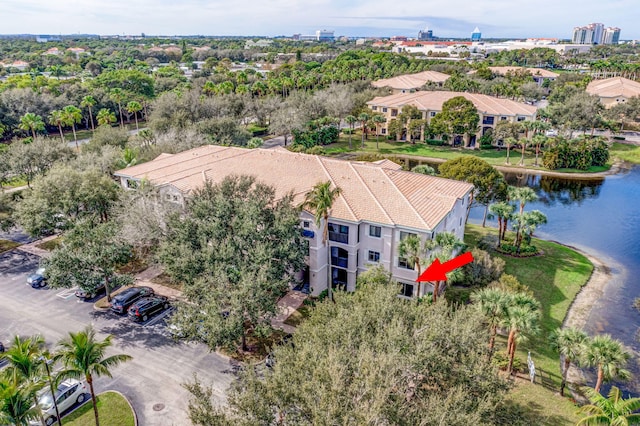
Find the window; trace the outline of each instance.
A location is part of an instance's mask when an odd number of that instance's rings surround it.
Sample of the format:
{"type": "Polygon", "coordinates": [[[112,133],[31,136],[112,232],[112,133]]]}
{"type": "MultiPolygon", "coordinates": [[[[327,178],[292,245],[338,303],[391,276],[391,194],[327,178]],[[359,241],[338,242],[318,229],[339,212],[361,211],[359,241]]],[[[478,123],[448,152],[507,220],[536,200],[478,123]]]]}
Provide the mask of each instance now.
{"type": "Polygon", "coordinates": [[[133,189],[137,189],[139,187],[139,183],[136,180],[132,179],[127,179],[126,182],[127,188],[133,189]]]}
{"type": "Polygon", "coordinates": [[[374,111],[376,111],[378,109],[377,106],[373,106],[370,108],[374,111]]]}
{"type": "Polygon", "coordinates": [[[493,125],[494,123],[494,117],[492,116],[484,116],[483,119],[482,124],[487,125],[493,125]]]}
{"type": "Polygon", "coordinates": [[[332,241],[341,243],[348,244],[348,240],[349,228],[348,226],[329,223],[329,240],[332,241]]]}
{"type": "Polygon", "coordinates": [[[308,221],[303,221],[303,227],[305,228],[309,228],[310,226],[310,222],[308,221]]]}
{"type": "Polygon", "coordinates": [[[381,132],[383,135],[387,133],[387,129],[386,128],[382,128],[381,131],[381,132]]]}
{"type": "Polygon", "coordinates": [[[502,116],[501,115],[500,120],[503,121],[507,120],[507,117],[506,116],[502,116]]]}
{"type": "Polygon", "coordinates": [[[392,109],[391,112],[391,116],[393,117],[397,116],[398,112],[398,110],[396,109],[392,109]]]}
{"type": "Polygon", "coordinates": [[[414,284],[405,283],[398,283],[400,284],[400,288],[399,295],[406,297],[412,297],[413,295],[414,284]]]}
{"type": "Polygon", "coordinates": [[[526,117],[522,116],[518,116],[517,118],[517,122],[522,122],[526,120],[526,117]]]}
{"type": "Polygon", "coordinates": [[[369,230],[369,235],[373,237],[377,237],[380,238],[381,236],[381,227],[379,226],[370,225],[369,230]]]}
{"type": "Polygon", "coordinates": [[[429,113],[430,118],[431,117],[435,117],[437,113],[438,112],[432,111],[429,113]]]}
{"type": "Polygon", "coordinates": [[[417,236],[417,234],[403,231],[400,231],[400,241],[401,241],[406,238],[410,236],[417,236]]]}
{"type": "Polygon", "coordinates": [[[368,251],[368,258],[369,262],[379,262],[380,258],[380,253],[378,252],[372,251],[368,251]]]}
{"type": "Polygon", "coordinates": [[[414,270],[414,268],[413,264],[410,264],[408,260],[404,258],[400,257],[398,259],[398,267],[401,268],[405,269],[414,270]]]}
{"type": "Polygon", "coordinates": [[[383,113],[386,113],[387,111],[387,107],[383,107],[382,110],[383,113]]]}

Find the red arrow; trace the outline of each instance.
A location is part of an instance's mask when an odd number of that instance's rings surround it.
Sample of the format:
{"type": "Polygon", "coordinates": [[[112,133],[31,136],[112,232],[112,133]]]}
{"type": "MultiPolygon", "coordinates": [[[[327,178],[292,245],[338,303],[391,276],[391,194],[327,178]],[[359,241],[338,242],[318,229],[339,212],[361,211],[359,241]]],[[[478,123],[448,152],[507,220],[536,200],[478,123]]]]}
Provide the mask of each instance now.
{"type": "Polygon", "coordinates": [[[418,277],[417,282],[432,281],[440,281],[447,280],[446,273],[472,262],[473,257],[470,251],[463,254],[441,264],[437,257],[432,264],[418,277]]]}

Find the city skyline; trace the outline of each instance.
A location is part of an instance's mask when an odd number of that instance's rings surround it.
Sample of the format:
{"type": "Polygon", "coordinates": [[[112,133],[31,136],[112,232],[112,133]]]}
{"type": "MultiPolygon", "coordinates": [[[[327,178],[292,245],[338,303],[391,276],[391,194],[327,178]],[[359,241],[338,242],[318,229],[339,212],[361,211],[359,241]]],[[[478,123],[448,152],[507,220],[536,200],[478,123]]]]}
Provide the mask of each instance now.
{"type": "Polygon", "coordinates": [[[187,0],[180,2],[161,0],[97,0],[90,2],[79,2],[75,0],[58,0],[54,2],[42,0],[10,0],[3,8],[4,19],[0,22],[0,34],[70,34],[133,35],[144,33],[151,35],[187,35],[272,36],[315,33],[319,29],[333,30],[337,36],[382,36],[403,35],[416,37],[419,30],[427,27],[440,37],[468,38],[475,27],[479,27],[484,38],[550,37],[571,40],[573,28],[589,22],[602,22],[608,26],[622,28],[622,39],[640,39],[640,31],[635,24],[633,13],[624,13],[624,9],[633,10],[635,2],[631,0],[616,0],[615,4],[585,0],[567,0],[561,3],[544,0],[531,4],[482,0],[473,2],[466,0],[436,0],[428,5],[433,14],[426,14],[424,3],[417,0],[407,0],[398,7],[390,8],[388,2],[355,0],[342,1],[334,0],[273,0],[252,4],[223,2],[219,0],[187,0]]]}

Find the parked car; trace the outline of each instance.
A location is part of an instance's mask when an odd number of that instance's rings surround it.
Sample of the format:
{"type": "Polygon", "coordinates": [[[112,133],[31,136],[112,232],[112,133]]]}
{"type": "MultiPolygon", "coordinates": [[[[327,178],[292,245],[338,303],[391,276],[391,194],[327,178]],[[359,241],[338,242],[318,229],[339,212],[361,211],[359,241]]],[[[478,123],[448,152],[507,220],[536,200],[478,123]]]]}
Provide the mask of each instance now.
{"type": "MultiPolygon", "coordinates": [[[[55,399],[60,413],[64,412],[76,404],[82,404],[88,398],[86,385],[82,382],[75,379],[65,379],[58,387],[55,393],[55,399]]],[[[50,392],[45,392],[39,397],[38,404],[42,412],[47,426],[53,425],[57,421],[55,408],[52,396],[50,392]]],[[[38,421],[36,424],[40,424],[38,421]]]]}
{"type": "Polygon", "coordinates": [[[129,307],[139,299],[143,297],[153,295],[155,291],[150,287],[140,286],[142,287],[132,287],[123,291],[115,296],[112,300],[111,305],[111,310],[117,313],[122,314],[126,313],[129,307]]]}
{"type": "Polygon", "coordinates": [[[34,288],[40,288],[46,286],[47,284],[45,276],[45,268],[39,268],[32,274],[27,277],[27,284],[34,288]]]}
{"type": "Polygon", "coordinates": [[[131,320],[136,321],[146,321],[149,317],[158,312],[168,309],[169,305],[168,298],[160,295],[153,295],[139,299],[132,305],[128,308],[128,315],[131,320]]]}
{"type": "Polygon", "coordinates": [[[75,292],[75,296],[82,299],[92,299],[102,292],[105,291],[105,287],[103,283],[98,285],[91,290],[79,289],[75,292]]]}

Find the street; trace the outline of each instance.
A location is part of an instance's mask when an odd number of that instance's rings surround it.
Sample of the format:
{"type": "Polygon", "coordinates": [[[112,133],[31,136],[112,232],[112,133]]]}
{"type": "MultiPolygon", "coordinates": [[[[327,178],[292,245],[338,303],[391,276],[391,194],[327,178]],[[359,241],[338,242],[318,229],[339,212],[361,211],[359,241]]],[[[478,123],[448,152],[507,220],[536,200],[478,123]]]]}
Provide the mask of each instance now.
{"type": "Polygon", "coordinates": [[[112,353],[126,353],[134,358],[112,370],[113,378],[103,377],[95,380],[97,392],[113,389],[122,392],[131,402],[138,416],[140,425],[188,425],[187,407],[189,395],[180,384],[191,380],[195,372],[203,384],[213,385],[214,395],[221,401],[225,400],[224,392],[235,378],[236,363],[208,350],[206,346],[195,343],[176,342],[168,335],[164,320],[168,310],[150,319],[145,324],[133,323],[125,316],[121,317],[110,312],[100,312],[93,309],[94,300],[86,302],[78,299],[69,289],[34,289],[26,284],[26,277],[38,267],[39,258],[34,255],[15,250],[0,255],[0,339],[6,346],[15,335],[25,336],[41,334],[51,348],[70,331],[76,332],[92,323],[101,340],[108,334],[114,335],[112,353]]]}

